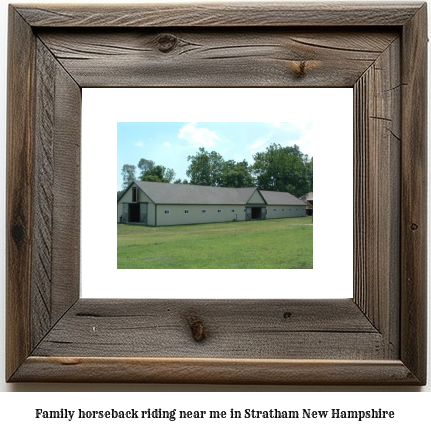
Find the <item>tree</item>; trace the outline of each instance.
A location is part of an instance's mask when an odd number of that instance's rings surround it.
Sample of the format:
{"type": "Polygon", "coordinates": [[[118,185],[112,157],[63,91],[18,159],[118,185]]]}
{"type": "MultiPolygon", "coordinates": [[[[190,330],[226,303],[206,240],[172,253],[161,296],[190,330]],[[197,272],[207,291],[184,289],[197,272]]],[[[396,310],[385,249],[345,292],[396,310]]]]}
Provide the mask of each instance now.
{"type": "Polygon", "coordinates": [[[273,143],[267,148],[265,152],[259,152],[254,155],[253,171],[255,174],[258,187],[265,190],[270,190],[288,192],[298,197],[312,191],[312,161],[310,166],[310,161],[307,156],[302,153],[297,145],[284,147],[278,144],[273,143]]]}
{"type": "Polygon", "coordinates": [[[122,169],[123,185],[123,190],[125,189],[136,179],[135,174],[136,167],[133,165],[125,164],[122,169]]]}
{"type": "Polygon", "coordinates": [[[175,172],[172,170],[158,164],[141,176],[140,180],[142,181],[159,182],[163,182],[168,183],[174,180],[175,176],[175,172]]]}
{"type": "Polygon", "coordinates": [[[225,161],[221,155],[215,151],[209,152],[203,148],[199,148],[199,152],[195,156],[190,156],[186,159],[191,162],[186,173],[190,178],[190,184],[212,186],[237,188],[253,186],[254,182],[249,165],[246,160],[239,162],[232,160],[225,161]]]}
{"type": "Polygon", "coordinates": [[[222,156],[214,151],[210,153],[206,151],[202,146],[196,155],[187,157],[187,161],[191,162],[186,173],[190,180],[190,184],[212,186],[219,186],[222,180],[223,166],[224,162],[222,156]]]}
{"type": "Polygon", "coordinates": [[[307,164],[306,165],[307,176],[308,184],[308,192],[313,191],[313,158],[311,158],[310,162],[307,164]]]}
{"type": "Polygon", "coordinates": [[[140,171],[140,175],[139,176],[141,177],[146,174],[149,170],[153,169],[155,164],[153,161],[142,158],[141,158],[139,162],[138,163],[138,167],[140,171]]]}
{"type": "Polygon", "coordinates": [[[251,187],[255,185],[254,179],[252,176],[249,164],[245,159],[241,162],[236,162],[232,160],[224,162],[224,166],[221,186],[226,187],[238,188],[247,187],[251,187]]]}
{"type": "Polygon", "coordinates": [[[174,170],[170,168],[166,168],[164,174],[164,179],[165,177],[168,181],[170,183],[174,181],[176,175],[174,170]]]}

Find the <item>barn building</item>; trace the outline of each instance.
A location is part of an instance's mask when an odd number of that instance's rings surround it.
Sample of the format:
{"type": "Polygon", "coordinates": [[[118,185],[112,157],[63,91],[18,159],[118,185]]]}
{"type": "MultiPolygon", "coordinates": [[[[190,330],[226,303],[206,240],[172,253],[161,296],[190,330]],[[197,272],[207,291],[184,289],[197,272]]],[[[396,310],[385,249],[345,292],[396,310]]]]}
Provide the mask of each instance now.
{"type": "Polygon", "coordinates": [[[229,188],[152,182],[134,181],[117,200],[117,222],[149,225],[156,226],[208,223],[291,217],[302,217],[306,215],[306,204],[289,193],[259,190],[255,187],[243,188],[229,188]]]}
{"type": "Polygon", "coordinates": [[[303,201],[307,204],[306,211],[306,215],[308,215],[312,216],[313,214],[313,192],[311,192],[307,194],[299,198],[299,199],[303,201]]]}

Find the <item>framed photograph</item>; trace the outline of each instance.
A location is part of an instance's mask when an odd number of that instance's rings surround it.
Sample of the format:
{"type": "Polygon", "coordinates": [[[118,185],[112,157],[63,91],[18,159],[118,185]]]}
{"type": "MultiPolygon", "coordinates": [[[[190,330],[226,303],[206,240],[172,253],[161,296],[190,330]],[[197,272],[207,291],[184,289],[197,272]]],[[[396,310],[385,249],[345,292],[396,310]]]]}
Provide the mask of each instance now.
{"type": "MultiPolygon", "coordinates": [[[[6,224],[7,257],[6,378],[8,382],[116,382],[327,385],[426,385],[427,205],[427,15],[425,3],[348,3],[234,3],[131,5],[10,5],[9,10],[7,131],[7,181],[6,224]],[[213,299],[203,298],[91,299],[81,297],[81,105],[83,88],[121,88],[353,88],[353,298],[319,299],[213,299]]],[[[104,202],[97,199],[102,184],[94,184],[94,199],[103,214],[104,202]]],[[[155,283],[142,269],[142,283],[155,283]]],[[[327,273],[337,272],[336,261],[327,273]]]]}
{"type": "MultiPolygon", "coordinates": [[[[115,89],[85,88],[82,93],[81,197],[81,298],[152,298],[262,299],[353,298],[353,201],[350,196],[353,186],[353,88],[119,88],[115,89]],[[134,166],[143,157],[173,170],[178,178],[202,185],[153,183],[144,185],[176,190],[175,194],[188,192],[189,206],[143,205],[149,218],[140,226],[137,218],[129,223],[123,215],[124,198],[117,198],[118,225],[109,217],[98,217],[99,200],[110,204],[103,207],[106,214],[115,212],[111,189],[123,190],[124,167],[134,166]],[[297,207],[268,206],[256,194],[256,184],[263,193],[273,184],[265,183],[265,171],[250,183],[254,187],[239,183],[245,176],[226,174],[236,163],[253,165],[256,158],[264,162],[270,154],[281,154],[286,163],[275,168],[275,175],[282,179],[279,190],[289,185],[280,169],[290,163],[284,156],[288,151],[302,158],[303,174],[309,173],[310,160],[315,160],[313,167],[314,187],[303,181],[297,183],[302,190],[291,191],[294,196],[303,196],[308,189],[323,197],[336,183],[336,199],[318,199],[319,213],[304,218],[297,207]],[[203,148],[224,171],[218,182],[220,187],[206,187],[195,177],[186,177],[186,171],[191,163],[189,156],[204,158],[203,148]],[[215,204],[215,192],[235,192],[235,187],[226,189],[226,178],[235,186],[243,186],[247,199],[254,195],[250,223],[245,223],[247,208],[215,204]],[[98,188],[98,200],[94,200],[94,189],[84,185],[98,182],[103,177],[105,187],[98,188]],[[202,207],[196,203],[195,198],[207,200],[210,195],[212,205],[202,207]],[[334,202],[343,200],[340,215],[334,214],[334,202]],[[327,274],[335,259],[340,270],[327,274]],[[260,222],[262,208],[270,221],[260,222]],[[335,160],[338,168],[328,171],[327,166],[335,160]],[[134,269],[149,269],[142,284],[142,272],[134,269]],[[117,172],[117,183],[114,175],[107,177],[106,172],[117,172]],[[336,231],[326,228],[336,222],[336,231]],[[169,113],[165,108],[165,100],[169,100],[169,113]],[[162,227],[170,222],[176,227],[162,227]],[[274,148],[273,142],[284,147],[274,148]],[[328,253],[328,243],[334,252],[328,253]]],[[[146,197],[139,187],[137,200],[157,202],[157,196],[146,197]]],[[[126,193],[125,201],[133,201],[133,195],[126,193]]],[[[136,180],[143,176],[138,165],[136,180]]],[[[217,166],[212,172],[221,172],[217,166]]],[[[299,170],[291,169],[296,176],[299,170]]]]}

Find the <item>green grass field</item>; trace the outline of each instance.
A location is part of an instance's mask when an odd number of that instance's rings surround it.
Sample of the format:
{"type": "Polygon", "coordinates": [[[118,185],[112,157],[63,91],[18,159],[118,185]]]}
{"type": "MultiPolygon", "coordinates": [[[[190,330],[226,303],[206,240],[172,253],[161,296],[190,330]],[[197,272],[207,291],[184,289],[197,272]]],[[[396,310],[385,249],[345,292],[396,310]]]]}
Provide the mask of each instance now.
{"type": "Polygon", "coordinates": [[[311,217],[283,219],[191,225],[156,227],[129,225],[117,225],[117,269],[185,269],[189,268],[250,269],[305,269],[313,267],[313,227],[311,217]]]}

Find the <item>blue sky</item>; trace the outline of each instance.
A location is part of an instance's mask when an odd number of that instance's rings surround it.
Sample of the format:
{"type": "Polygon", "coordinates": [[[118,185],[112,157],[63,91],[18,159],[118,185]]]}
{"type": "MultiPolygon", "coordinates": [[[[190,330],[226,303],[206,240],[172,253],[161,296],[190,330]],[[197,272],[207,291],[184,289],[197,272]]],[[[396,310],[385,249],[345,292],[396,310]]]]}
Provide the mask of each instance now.
{"type": "Polygon", "coordinates": [[[264,151],[272,142],[285,146],[297,144],[305,155],[313,156],[313,123],[263,122],[124,122],[117,122],[117,188],[121,189],[122,181],[121,170],[124,164],[130,164],[137,165],[141,158],[152,160],[157,165],[162,165],[175,171],[176,178],[187,179],[186,173],[189,163],[186,157],[196,154],[201,146],[208,151],[215,151],[222,155],[225,160],[246,161],[253,164],[253,154],[264,151]]]}

